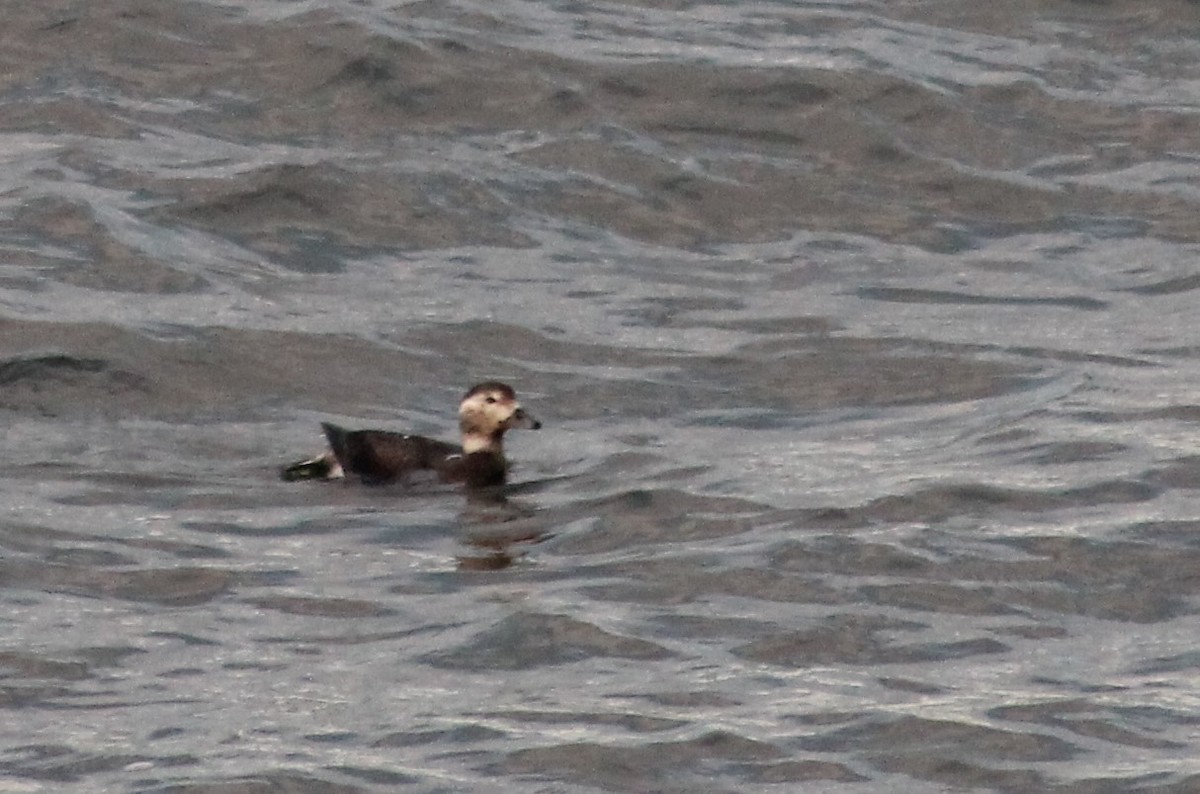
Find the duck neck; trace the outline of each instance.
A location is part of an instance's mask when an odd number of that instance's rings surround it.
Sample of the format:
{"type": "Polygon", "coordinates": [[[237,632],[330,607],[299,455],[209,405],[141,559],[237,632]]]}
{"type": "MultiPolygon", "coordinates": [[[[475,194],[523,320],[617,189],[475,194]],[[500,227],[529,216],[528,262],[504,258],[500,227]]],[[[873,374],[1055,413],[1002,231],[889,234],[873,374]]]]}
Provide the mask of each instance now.
{"type": "Polygon", "coordinates": [[[477,429],[463,426],[462,443],[464,454],[471,454],[479,452],[486,452],[498,455],[502,455],[502,439],[503,433],[488,434],[477,429]]]}

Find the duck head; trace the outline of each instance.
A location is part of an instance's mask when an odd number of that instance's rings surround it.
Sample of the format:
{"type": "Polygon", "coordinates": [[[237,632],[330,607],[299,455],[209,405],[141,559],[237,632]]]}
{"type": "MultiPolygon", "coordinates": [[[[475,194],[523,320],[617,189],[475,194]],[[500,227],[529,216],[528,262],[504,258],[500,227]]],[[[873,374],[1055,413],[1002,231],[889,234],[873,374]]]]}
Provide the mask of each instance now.
{"type": "Polygon", "coordinates": [[[496,381],[488,381],[472,387],[463,397],[459,411],[464,454],[485,451],[502,454],[502,437],[508,429],[540,429],[541,423],[525,412],[518,402],[512,386],[496,381]]]}

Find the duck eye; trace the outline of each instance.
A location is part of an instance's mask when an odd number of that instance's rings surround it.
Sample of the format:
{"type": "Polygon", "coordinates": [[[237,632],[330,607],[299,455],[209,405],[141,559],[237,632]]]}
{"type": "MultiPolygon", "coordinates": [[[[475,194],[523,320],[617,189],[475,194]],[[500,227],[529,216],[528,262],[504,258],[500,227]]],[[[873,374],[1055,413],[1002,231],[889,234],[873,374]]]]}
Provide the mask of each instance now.
{"type": "Polygon", "coordinates": [[[493,396],[488,395],[485,399],[485,402],[489,404],[493,404],[497,402],[497,399],[493,396]]]}

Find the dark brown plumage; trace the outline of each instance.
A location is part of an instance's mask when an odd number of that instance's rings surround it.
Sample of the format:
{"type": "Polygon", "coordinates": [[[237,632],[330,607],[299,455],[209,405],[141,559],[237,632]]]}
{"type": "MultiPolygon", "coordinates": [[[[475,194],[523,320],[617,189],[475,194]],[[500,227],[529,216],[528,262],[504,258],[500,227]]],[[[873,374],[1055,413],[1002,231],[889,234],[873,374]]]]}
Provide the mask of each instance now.
{"type": "Polygon", "coordinates": [[[331,451],[286,467],[281,471],[284,480],[331,479],[355,474],[367,483],[387,483],[401,480],[419,472],[430,472],[443,482],[464,484],[472,488],[503,484],[506,478],[507,462],[503,454],[502,439],[507,430],[517,428],[538,429],[541,425],[521,408],[511,387],[503,383],[492,381],[476,385],[463,396],[459,411],[462,446],[425,437],[378,430],[347,430],[329,423],[322,424],[331,451]]]}

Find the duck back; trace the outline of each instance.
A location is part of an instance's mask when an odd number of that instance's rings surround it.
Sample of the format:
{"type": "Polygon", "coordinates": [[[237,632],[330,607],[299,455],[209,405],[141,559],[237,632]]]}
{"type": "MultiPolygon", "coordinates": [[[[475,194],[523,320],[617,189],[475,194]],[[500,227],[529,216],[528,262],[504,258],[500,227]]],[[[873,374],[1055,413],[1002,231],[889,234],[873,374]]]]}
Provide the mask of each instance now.
{"type": "Polygon", "coordinates": [[[347,474],[356,474],[367,483],[385,483],[399,480],[422,471],[433,471],[443,482],[462,482],[472,486],[496,485],[504,482],[507,466],[502,455],[490,452],[463,453],[461,448],[449,443],[421,436],[376,430],[349,430],[324,422],[322,426],[334,456],[347,474]]]}

